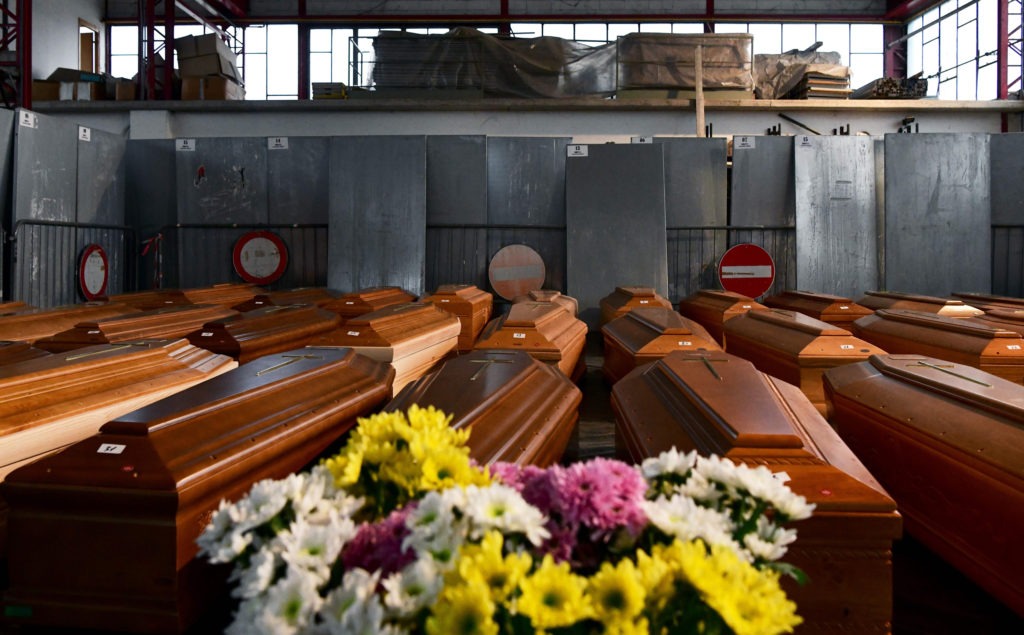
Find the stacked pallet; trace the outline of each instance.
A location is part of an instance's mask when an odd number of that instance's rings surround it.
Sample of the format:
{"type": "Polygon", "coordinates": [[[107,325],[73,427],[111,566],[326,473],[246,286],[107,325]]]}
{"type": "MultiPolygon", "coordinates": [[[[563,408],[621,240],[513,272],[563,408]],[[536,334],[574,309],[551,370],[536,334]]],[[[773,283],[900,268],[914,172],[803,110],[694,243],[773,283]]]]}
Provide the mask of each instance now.
{"type": "Polygon", "coordinates": [[[848,99],[853,91],[850,89],[848,69],[845,75],[812,71],[805,72],[799,82],[786,94],[785,99],[848,99]]]}

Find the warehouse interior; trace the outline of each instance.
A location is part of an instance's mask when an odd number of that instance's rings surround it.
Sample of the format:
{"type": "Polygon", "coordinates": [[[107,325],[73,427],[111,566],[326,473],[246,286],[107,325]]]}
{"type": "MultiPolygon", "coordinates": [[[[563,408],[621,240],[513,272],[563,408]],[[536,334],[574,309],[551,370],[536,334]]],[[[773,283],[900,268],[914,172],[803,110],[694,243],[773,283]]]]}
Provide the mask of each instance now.
{"type": "MultiPolygon", "coordinates": [[[[419,298],[445,285],[472,285],[493,294],[496,317],[513,305],[494,274],[495,256],[506,246],[526,245],[529,255],[510,276],[541,276],[537,286],[575,298],[587,329],[587,370],[601,367],[602,300],[618,287],[648,287],[674,305],[701,290],[722,288],[720,259],[733,246],[754,244],[771,255],[772,276],[755,300],[796,289],[856,299],[876,290],[947,298],[958,292],[1024,298],[1024,66],[1021,53],[1024,13],[1019,0],[642,0],[435,0],[431,2],[308,0],[3,0],[0,4],[0,90],[0,302],[52,309],[121,294],[255,281],[268,292],[320,287],[339,293],[396,286],[419,298]],[[254,276],[238,263],[240,238],[270,232],[288,264],[254,276]],[[103,255],[102,293],[85,281],[86,262],[99,245],[103,255]],[[185,47],[216,42],[214,52],[191,56],[185,47]]],[[[909,535],[895,547],[891,633],[1009,632],[1024,626],[1023,617],[909,535]]],[[[576,458],[614,450],[608,386],[597,371],[585,373],[580,417],[595,438],[572,440],[576,458]]],[[[52,632],[18,619],[0,632],[52,632]]]]}

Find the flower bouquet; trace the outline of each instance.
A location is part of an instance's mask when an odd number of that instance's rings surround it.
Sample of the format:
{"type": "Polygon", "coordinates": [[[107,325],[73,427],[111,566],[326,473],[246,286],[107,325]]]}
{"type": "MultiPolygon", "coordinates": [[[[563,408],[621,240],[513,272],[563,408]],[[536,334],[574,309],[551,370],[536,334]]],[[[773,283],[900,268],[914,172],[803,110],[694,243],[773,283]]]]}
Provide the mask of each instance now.
{"type": "Polygon", "coordinates": [[[797,534],[783,525],[809,516],[813,508],[764,467],[754,469],[723,459],[669,451],[636,467],[604,458],[545,469],[504,464],[481,467],[472,462],[465,444],[469,432],[452,430],[444,413],[414,406],[406,413],[378,414],[361,420],[341,452],[306,472],[259,482],[237,503],[223,502],[198,540],[201,556],[215,563],[232,563],[232,595],[240,600],[228,633],[789,633],[802,620],[778,583],[781,574],[801,575],[780,561],[797,534]]]}

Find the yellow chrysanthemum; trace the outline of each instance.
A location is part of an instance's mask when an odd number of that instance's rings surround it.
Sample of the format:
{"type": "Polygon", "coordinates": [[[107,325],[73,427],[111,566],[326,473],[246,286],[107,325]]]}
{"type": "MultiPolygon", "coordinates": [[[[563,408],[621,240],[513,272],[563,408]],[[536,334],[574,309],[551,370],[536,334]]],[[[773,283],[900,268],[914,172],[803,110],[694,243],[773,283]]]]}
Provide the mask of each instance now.
{"type": "Polygon", "coordinates": [[[486,589],[472,585],[458,585],[456,586],[446,586],[431,611],[426,623],[426,630],[429,635],[497,635],[499,628],[493,617],[495,606],[491,600],[486,589]]]}
{"type": "Polygon", "coordinates": [[[491,531],[485,534],[480,544],[468,544],[462,547],[457,568],[454,574],[460,581],[471,585],[476,584],[488,589],[492,600],[499,603],[506,600],[526,576],[532,565],[532,558],[527,553],[515,553],[503,556],[503,535],[497,531],[491,531]]]}
{"type": "Polygon", "coordinates": [[[588,591],[594,611],[595,617],[605,623],[633,622],[644,608],[645,594],[640,578],[640,574],[631,560],[623,559],[614,565],[604,561],[599,571],[589,579],[588,591]]]}
{"type": "Polygon", "coordinates": [[[535,628],[543,629],[567,626],[592,616],[592,611],[585,594],[586,580],[572,572],[568,563],[563,562],[556,564],[550,555],[546,555],[539,568],[522,582],[520,586],[522,594],[518,602],[518,611],[529,618],[535,628]]]}
{"type": "Polygon", "coordinates": [[[361,473],[362,461],[362,457],[361,453],[355,452],[344,454],[340,454],[325,461],[325,465],[333,476],[336,487],[348,487],[353,485],[358,482],[361,473]]]}
{"type": "Polygon", "coordinates": [[[663,545],[655,545],[653,555],[642,551],[637,551],[637,570],[639,574],[641,583],[646,590],[647,602],[656,610],[661,610],[671,599],[674,592],[673,582],[676,577],[670,565],[662,555],[663,545]]]}

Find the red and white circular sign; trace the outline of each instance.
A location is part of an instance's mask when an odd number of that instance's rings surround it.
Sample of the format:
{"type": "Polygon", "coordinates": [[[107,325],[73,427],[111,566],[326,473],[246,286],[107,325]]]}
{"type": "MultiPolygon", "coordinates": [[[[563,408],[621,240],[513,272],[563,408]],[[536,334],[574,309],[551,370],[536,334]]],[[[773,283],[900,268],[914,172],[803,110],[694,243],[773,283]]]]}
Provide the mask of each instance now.
{"type": "Polygon", "coordinates": [[[775,267],[774,262],[770,254],[760,246],[748,243],[733,246],[727,250],[720,260],[718,268],[719,282],[725,290],[740,294],[752,298],[756,298],[764,294],[771,286],[775,277],[775,267]]]}
{"type": "Polygon", "coordinates": [[[79,263],[78,274],[79,288],[85,299],[91,301],[102,297],[106,295],[108,280],[108,262],[106,253],[99,244],[91,244],[86,246],[82,253],[79,263]]]}
{"type": "Polygon", "coordinates": [[[287,267],[288,261],[287,247],[282,239],[277,235],[268,231],[253,231],[245,234],[236,243],[233,250],[233,262],[235,271],[243,280],[255,284],[269,284],[280,278],[287,267]]]}

